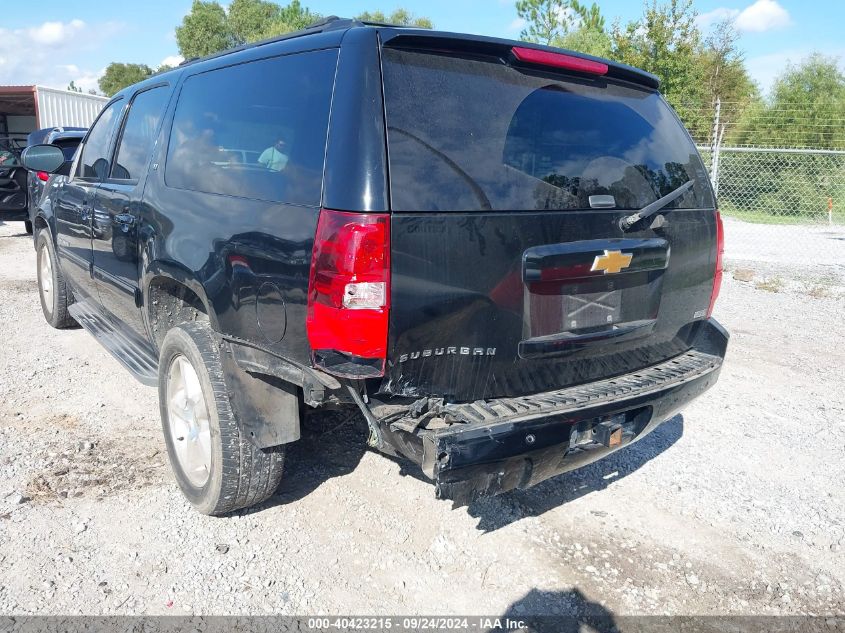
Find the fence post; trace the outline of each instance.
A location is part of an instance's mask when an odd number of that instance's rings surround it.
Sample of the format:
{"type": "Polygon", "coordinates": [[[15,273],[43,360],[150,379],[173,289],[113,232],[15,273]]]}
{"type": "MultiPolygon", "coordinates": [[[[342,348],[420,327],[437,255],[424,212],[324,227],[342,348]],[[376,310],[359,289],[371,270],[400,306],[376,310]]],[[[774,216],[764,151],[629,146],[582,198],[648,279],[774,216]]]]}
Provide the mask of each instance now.
{"type": "Polygon", "coordinates": [[[711,182],[716,196],[718,196],[719,188],[719,165],[721,140],[720,125],[720,117],[721,103],[720,98],[717,97],[715,104],[713,130],[711,142],[711,182]]]}

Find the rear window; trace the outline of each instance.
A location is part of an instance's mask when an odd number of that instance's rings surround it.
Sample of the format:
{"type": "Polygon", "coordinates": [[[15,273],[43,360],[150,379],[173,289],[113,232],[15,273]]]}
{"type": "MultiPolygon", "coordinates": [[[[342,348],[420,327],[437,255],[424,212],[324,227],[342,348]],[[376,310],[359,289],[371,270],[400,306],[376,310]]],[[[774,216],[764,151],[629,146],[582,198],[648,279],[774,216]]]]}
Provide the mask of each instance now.
{"type": "Polygon", "coordinates": [[[566,80],[526,73],[496,61],[459,58],[443,54],[385,48],[383,58],[392,202],[395,211],[551,210],[590,209],[589,196],[612,195],[618,209],[640,209],[692,179],[694,186],[668,208],[713,207],[714,203],[703,164],[691,140],[667,104],[657,93],[611,82],[566,80]]]}

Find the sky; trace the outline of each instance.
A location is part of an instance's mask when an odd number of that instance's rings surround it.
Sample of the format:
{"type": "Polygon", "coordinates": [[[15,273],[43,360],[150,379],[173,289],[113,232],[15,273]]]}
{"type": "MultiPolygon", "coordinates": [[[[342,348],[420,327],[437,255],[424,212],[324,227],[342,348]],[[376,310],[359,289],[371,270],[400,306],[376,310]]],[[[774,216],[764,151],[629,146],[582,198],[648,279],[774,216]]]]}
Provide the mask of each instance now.
{"type": "MultiPolygon", "coordinates": [[[[36,4],[21,2],[4,2],[0,14],[0,85],[35,84],[65,88],[71,80],[86,90],[95,87],[106,66],[112,61],[142,63],[154,67],[179,61],[174,29],[190,9],[191,0],[128,0],[106,3],[96,0],[40,0],[36,4]]],[[[722,17],[732,17],[741,35],[740,42],[751,76],[766,93],[776,76],[791,62],[799,62],[814,51],[838,57],[845,70],[845,47],[840,26],[845,20],[845,0],[696,0],[694,4],[703,33],[722,17]]],[[[521,28],[513,0],[303,0],[304,5],[321,14],[348,17],[366,10],[381,10],[387,13],[399,6],[432,19],[437,29],[518,39],[521,28]]],[[[635,0],[597,0],[609,23],[619,18],[623,23],[641,16],[642,3],[635,0]]]]}

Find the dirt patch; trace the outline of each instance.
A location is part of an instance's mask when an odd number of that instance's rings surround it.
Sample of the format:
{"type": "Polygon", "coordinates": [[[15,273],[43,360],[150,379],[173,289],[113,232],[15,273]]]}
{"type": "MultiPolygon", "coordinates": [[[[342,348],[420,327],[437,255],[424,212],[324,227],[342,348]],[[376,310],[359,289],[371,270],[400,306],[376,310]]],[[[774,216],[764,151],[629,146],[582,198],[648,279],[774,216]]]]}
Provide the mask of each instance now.
{"type": "Polygon", "coordinates": [[[736,269],[733,273],[733,279],[744,282],[749,282],[753,281],[755,275],[754,271],[746,268],[736,269]]]}
{"type": "Polygon", "coordinates": [[[3,282],[0,286],[5,290],[16,293],[30,293],[38,291],[37,280],[8,280],[3,282]]]}
{"type": "Polygon", "coordinates": [[[145,440],[119,444],[109,441],[93,441],[77,439],[72,442],[65,441],[62,445],[48,448],[43,469],[29,479],[24,493],[34,501],[48,501],[75,497],[104,498],[120,491],[160,485],[164,482],[166,474],[166,458],[159,450],[150,447],[145,440]]]}
{"type": "Polygon", "coordinates": [[[67,413],[63,413],[53,414],[41,417],[30,418],[24,415],[22,411],[19,410],[7,411],[0,411],[0,425],[23,428],[33,431],[72,430],[80,426],[80,420],[77,416],[67,413]]]}

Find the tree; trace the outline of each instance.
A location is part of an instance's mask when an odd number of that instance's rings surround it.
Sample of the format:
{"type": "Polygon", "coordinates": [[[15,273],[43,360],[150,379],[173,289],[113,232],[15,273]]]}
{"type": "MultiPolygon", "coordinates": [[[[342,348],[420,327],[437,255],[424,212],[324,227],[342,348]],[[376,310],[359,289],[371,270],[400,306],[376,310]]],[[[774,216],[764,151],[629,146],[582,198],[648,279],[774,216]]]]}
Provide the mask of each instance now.
{"type": "MultiPolygon", "coordinates": [[[[243,32],[244,40],[240,43],[248,43],[281,35],[303,29],[322,18],[319,14],[314,13],[307,8],[302,6],[299,0],[293,0],[289,4],[283,7],[269,2],[258,2],[258,4],[275,6],[277,10],[271,19],[262,27],[256,21],[254,30],[243,32]]],[[[229,13],[230,18],[237,20],[237,11],[233,3],[229,13]]]]}
{"type": "Polygon", "coordinates": [[[701,65],[697,63],[701,49],[701,34],[695,23],[696,14],[692,6],[692,0],[670,0],[665,4],[658,4],[658,0],[650,0],[645,7],[643,16],[640,20],[629,22],[624,28],[616,21],[611,32],[611,55],[614,59],[645,70],[658,76],[661,81],[661,91],[686,123],[702,115],[701,109],[704,93],[704,84],[701,65]]]}
{"type": "Polygon", "coordinates": [[[277,4],[263,0],[233,0],[228,9],[225,22],[231,38],[235,45],[241,45],[252,41],[259,33],[263,33],[269,25],[279,18],[280,8],[277,4]]]}
{"type": "Polygon", "coordinates": [[[69,91],[82,93],[82,89],[76,86],[74,81],[72,79],[67,87],[68,92],[69,91]]]}
{"type": "MultiPolygon", "coordinates": [[[[717,23],[705,40],[703,49],[700,53],[698,63],[704,83],[704,92],[701,105],[705,113],[711,114],[718,99],[721,103],[720,120],[729,133],[733,131],[739,116],[760,99],[759,90],[751,78],[745,66],[743,53],[738,49],[738,36],[732,20],[728,19],[717,23]]],[[[694,129],[693,133],[696,138],[708,138],[712,141],[712,123],[702,117],[689,125],[705,126],[706,129],[694,129]]]]}
{"type": "Polygon", "coordinates": [[[571,0],[570,5],[572,10],[578,16],[579,22],[579,28],[594,31],[599,31],[604,32],[606,27],[605,20],[602,14],[599,6],[595,3],[588,7],[575,0],[571,0]]]}
{"type": "Polygon", "coordinates": [[[107,67],[103,76],[99,79],[98,84],[102,92],[107,96],[111,96],[128,86],[148,78],[153,75],[153,70],[148,66],[144,64],[129,64],[113,62],[107,67]]]}
{"type": "Polygon", "coordinates": [[[322,17],[302,6],[299,0],[293,0],[285,6],[265,0],[233,0],[227,11],[216,1],[194,0],[191,10],[183,19],[182,24],[176,28],[176,38],[180,54],[187,59],[206,56],[223,50],[302,29],[322,17]]]}
{"type": "Polygon", "coordinates": [[[429,29],[433,29],[433,23],[429,18],[421,16],[415,16],[410,12],[403,8],[396,8],[390,15],[386,15],[381,11],[365,12],[355,17],[355,19],[365,22],[370,22],[429,29]]]}
{"type": "Polygon", "coordinates": [[[598,5],[594,3],[589,6],[582,4],[576,0],[520,0],[517,4],[517,11],[520,17],[526,21],[526,26],[520,37],[527,41],[559,47],[598,56],[607,56],[610,51],[610,39],[605,28],[605,20],[598,5]]]}
{"type": "Polygon", "coordinates": [[[553,45],[569,32],[572,25],[574,14],[567,0],[517,0],[516,5],[517,14],[526,24],[520,35],[522,40],[548,45],[553,45]]]}
{"type": "Polygon", "coordinates": [[[226,11],[215,1],[194,0],[190,12],[184,17],[181,25],[176,28],[176,40],[180,54],[187,59],[206,56],[234,46],[234,40],[227,19],[226,11]]]}
{"type": "Polygon", "coordinates": [[[736,142],[762,144],[780,147],[806,147],[824,149],[845,149],[845,128],[837,123],[845,118],[845,76],[839,68],[837,59],[815,53],[797,65],[791,64],[775,81],[769,102],[749,109],[738,125],[740,129],[736,135],[736,142]]]}
{"type": "Polygon", "coordinates": [[[570,7],[576,17],[577,28],[567,34],[555,45],[572,50],[600,57],[609,57],[611,53],[611,39],[606,30],[605,20],[598,5],[594,3],[588,7],[581,4],[576,0],[571,0],[570,7]]]}

